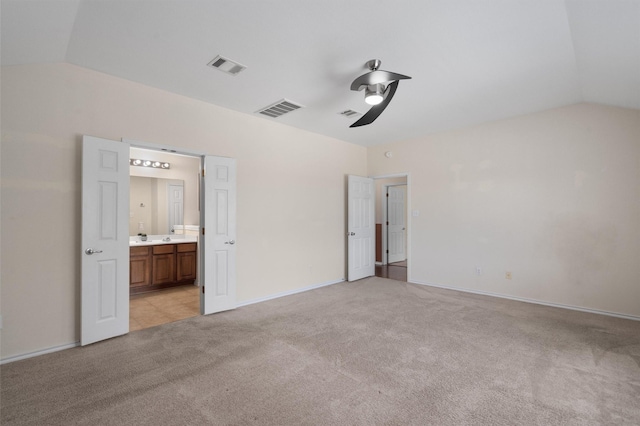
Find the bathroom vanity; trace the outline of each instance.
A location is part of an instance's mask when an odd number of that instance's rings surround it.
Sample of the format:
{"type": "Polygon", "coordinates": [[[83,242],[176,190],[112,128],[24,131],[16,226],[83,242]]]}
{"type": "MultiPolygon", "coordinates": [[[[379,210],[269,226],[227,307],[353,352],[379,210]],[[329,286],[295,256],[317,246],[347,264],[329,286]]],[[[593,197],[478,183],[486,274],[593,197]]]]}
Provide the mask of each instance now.
{"type": "Polygon", "coordinates": [[[144,242],[140,241],[130,241],[130,294],[152,291],[174,286],[194,283],[197,275],[197,241],[188,239],[178,239],[169,242],[160,240],[144,242]]]}

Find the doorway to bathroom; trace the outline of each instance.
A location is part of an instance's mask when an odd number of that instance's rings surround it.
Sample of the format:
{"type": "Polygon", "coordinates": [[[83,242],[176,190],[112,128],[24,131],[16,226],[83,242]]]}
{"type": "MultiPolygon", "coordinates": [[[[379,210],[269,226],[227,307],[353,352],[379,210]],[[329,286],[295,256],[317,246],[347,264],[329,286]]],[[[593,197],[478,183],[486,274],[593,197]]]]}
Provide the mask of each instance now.
{"type": "MultiPolygon", "coordinates": [[[[157,250],[147,251],[147,263],[162,275],[173,277],[171,262],[174,258],[176,275],[186,280],[185,271],[190,270],[199,283],[200,314],[209,314],[235,309],[236,302],[236,159],[216,156],[153,144],[126,140],[120,142],[84,135],[82,139],[82,181],[81,320],[81,346],[129,333],[130,283],[130,252],[132,247],[158,246],[157,250]],[[197,243],[182,241],[181,248],[171,248],[162,244],[177,244],[171,235],[157,235],[145,241],[142,235],[130,236],[130,147],[182,154],[200,159],[199,194],[200,223],[197,243]],[[189,267],[197,263],[195,271],[189,267]],[[195,254],[192,246],[197,246],[195,254]]],[[[158,161],[157,167],[164,166],[158,161]]]]}
{"type": "Polygon", "coordinates": [[[197,260],[198,256],[200,220],[199,186],[201,159],[197,157],[134,147],[130,147],[130,197],[129,210],[130,262],[130,286],[129,331],[135,331],[200,315],[197,260]]]}

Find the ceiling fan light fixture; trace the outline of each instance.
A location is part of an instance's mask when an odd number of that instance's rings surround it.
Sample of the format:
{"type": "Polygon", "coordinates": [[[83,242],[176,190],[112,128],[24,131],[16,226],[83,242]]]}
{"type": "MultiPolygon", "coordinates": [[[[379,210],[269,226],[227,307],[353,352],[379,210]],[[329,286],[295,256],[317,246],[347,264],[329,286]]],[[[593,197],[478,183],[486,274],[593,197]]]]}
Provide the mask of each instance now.
{"type": "Polygon", "coordinates": [[[365,102],[370,105],[378,105],[383,101],[384,97],[384,84],[373,84],[375,85],[370,85],[366,87],[365,94],[365,102]]]}

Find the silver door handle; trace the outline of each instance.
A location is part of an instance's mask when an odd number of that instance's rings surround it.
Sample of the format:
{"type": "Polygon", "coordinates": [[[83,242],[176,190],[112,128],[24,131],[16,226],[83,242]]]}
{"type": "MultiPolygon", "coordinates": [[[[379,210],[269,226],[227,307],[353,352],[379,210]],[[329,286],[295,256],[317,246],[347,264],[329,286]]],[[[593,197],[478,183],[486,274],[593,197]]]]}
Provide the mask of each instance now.
{"type": "Polygon", "coordinates": [[[100,253],[104,252],[101,250],[95,250],[91,248],[87,248],[85,251],[86,254],[89,255],[100,253]]]}
{"type": "Polygon", "coordinates": [[[231,240],[227,242],[224,243],[226,244],[233,245],[235,244],[235,240],[231,240]]]}
{"type": "Polygon", "coordinates": [[[348,231],[347,236],[354,236],[356,235],[355,232],[349,232],[348,231]]]}

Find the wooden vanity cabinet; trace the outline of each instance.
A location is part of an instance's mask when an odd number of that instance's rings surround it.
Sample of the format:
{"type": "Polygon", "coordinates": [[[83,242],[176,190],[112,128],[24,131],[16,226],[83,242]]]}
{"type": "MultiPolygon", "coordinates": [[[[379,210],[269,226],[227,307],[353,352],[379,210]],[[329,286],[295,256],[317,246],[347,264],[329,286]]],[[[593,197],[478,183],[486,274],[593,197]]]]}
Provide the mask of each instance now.
{"type": "Polygon", "coordinates": [[[152,246],[153,255],[152,258],[152,285],[157,285],[169,283],[176,281],[175,272],[176,268],[175,267],[176,263],[175,256],[175,244],[168,244],[166,245],[162,245],[152,246]]]}
{"type": "Polygon", "coordinates": [[[176,265],[176,278],[178,281],[191,280],[195,280],[197,269],[197,256],[196,243],[184,243],[180,244],[177,244],[176,265]]]}
{"type": "Polygon", "coordinates": [[[130,247],[130,287],[132,288],[151,285],[151,265],[150,247],[130,247]]]}
{"type": "Polygon", "coordinates": [[[197,275],[197,243],[179,243],[177,244],[166,244],[136,247],[130,247],[130,294],[150,291],[183,284],[193,284],[197,275]]]}

